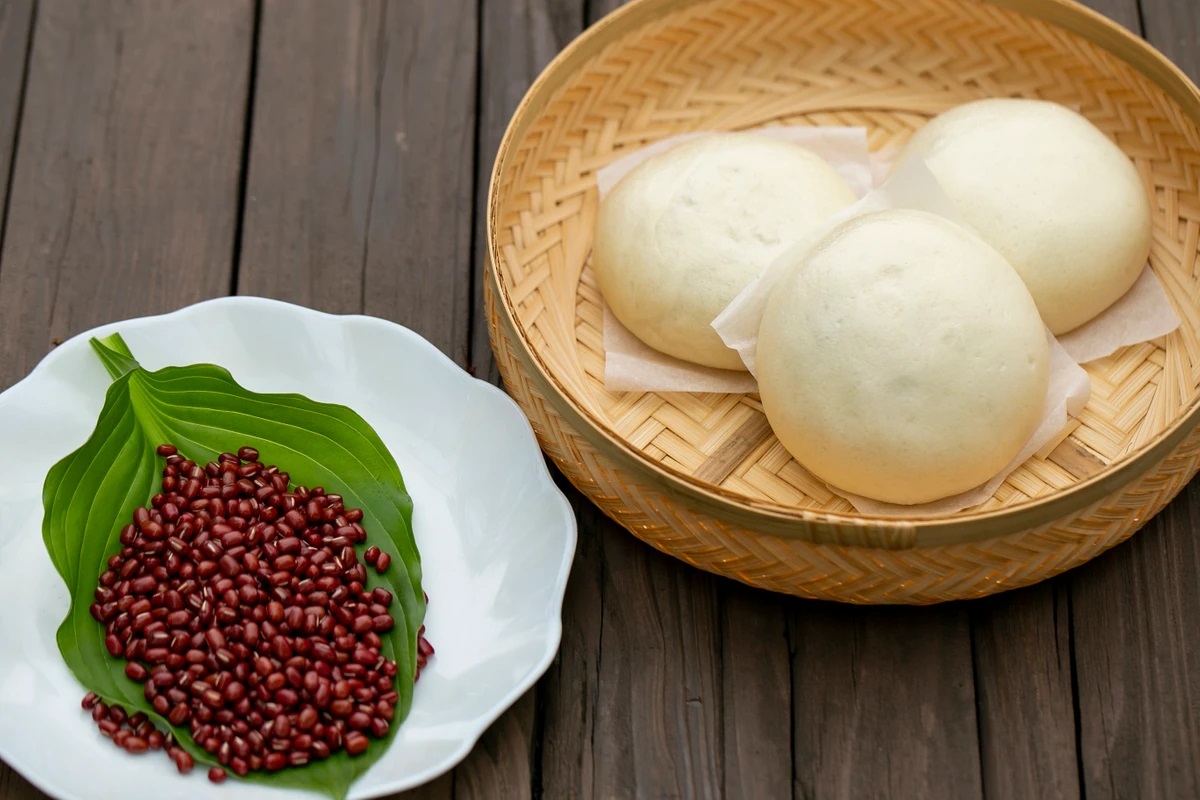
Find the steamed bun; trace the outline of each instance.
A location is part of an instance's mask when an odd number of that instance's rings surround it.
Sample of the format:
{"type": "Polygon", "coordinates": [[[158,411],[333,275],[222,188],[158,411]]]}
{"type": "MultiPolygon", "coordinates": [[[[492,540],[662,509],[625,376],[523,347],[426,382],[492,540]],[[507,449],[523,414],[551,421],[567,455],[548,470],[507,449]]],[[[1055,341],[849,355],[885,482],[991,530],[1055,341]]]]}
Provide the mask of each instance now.
{"type": "Polygon", "coordinates": [[[714,318],[780,254],[832,215],[857,200],[852,190],[824,160],[798,144],[753,133],[705,134],[650,158],[626,175],[602,201],[597,217],[592,262],[602,294],[617,319],[645,344],[668,355],[706,366],[734,370],[746,369],[736,351],[727,348],[710,325],[714,318]]]}
{"type": "Polygon", "coordinates": [[[915,210],[887,210],[859,216],[835,227],[806,252],[771,293],[759,331],[757,358],[759,387],[765,413],[779,440],[805,468],[841,490],[894,504],[918,504],[954,495],[984,483],[1014,458],[1037,427],[1047,392],[1049,361],[1046,331],[1028,290],[1004,258],[972,232],[941,217],[915,210]]]}
{"type": "Polygon", "coordinates": [[[914,155],[922,157],[967,222],[1012,264],[1027,285],[1047,326],[1056,334],[1065,333],[1092,319],[1127,292],[1140,274],[1150,250],[1151,210],[1147,193],[1133,164],[1111,140],[1079,114],[1055,103],[1022,99],[987,99],[964,104],[934,118],[914,135],[896,163],[914,155]]]}

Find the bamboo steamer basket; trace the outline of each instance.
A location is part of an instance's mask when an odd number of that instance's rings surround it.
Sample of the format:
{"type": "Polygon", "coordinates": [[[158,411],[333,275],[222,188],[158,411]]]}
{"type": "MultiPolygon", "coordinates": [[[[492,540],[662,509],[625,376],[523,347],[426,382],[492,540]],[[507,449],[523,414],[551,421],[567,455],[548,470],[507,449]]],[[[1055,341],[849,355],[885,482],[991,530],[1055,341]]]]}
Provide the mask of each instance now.
{"type": "Polygon", "coordinates": [[[1131,535],[1172,499],[1200,468],[1200,282],[1197,253],[1200,236],[1200,91],[1158,52],[1114,23],[1068,0],[637,0],[589,29],[548,66],[515,112],[495,162],[488,202],[486,306],[492,345],[506,388],[525,411],[544,450],[575,486],[634,535],[691,565],[772,591],[856,603],[926,603],[975,597],[1034,583],[1085,562],[1131,535]],[[611,392],[604,390],[600,298],[588,263],[598,199],[593,173],[625,152],[679,132],[747,128],[773,123],[866,126],[872,150],[901,143],[933,115],[962,102],[986,96],[1033,96],[1075,106],[1132,157],[1154,200],[1152,266],[1184,322],[1177,332],[1090,364],[1092,399],[1060,436],[1022,466],[980,507],[941,517],[902,519],[860,515],[792,459],[771,433],[756,395],[611,392]]]}

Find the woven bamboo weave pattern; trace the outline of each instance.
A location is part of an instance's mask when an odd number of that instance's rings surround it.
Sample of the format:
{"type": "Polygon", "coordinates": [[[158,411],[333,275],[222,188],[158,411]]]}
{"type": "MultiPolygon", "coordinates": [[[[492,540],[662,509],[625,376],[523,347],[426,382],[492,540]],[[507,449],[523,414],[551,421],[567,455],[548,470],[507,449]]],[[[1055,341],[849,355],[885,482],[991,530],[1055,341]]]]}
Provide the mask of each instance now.
{"type": "MultiPolygon", "coordinates": [[[[567,477],[608,515],[648,543],[699,568],[775,591],[807,597],[865,603],[928,603],[981,596],[1034,583],[1083,563],[1126,539],[1176,496],[1200,467],[1200,431],[1193,432],[1181,447],[1124,491],[1071,517],[1033,529],[972,544],[896,549],[908,543],[901,532],[891,541],[874,541],[874,548],[762,535],[735,520],[723,520],[698,514],[678,501],[622,472],[566,425],[516,365],[511,339],[494,324],[491,331],[507,388],[529,416],[542,447],[567,477]]],[[[494,293],[487,292],[488,305],[494,306],[494,293]]]]}
{"type": "Polygon", "coordinates": [[[772,436],[755,395],[607,392],[603,386],[602,307],[588,262],[596,205],[594,171],[631,148],[677,133],[705,129],[741,129],[767,124],[860,125],[868,129],[872,150],[896,146],[939,110],[983,96],[1031,96],[1072,105],[1113,138],[1134,161],[1154,200],[1152,264],[1184,321],[1178,332],[1088,365],[1094,389],[1087,408],[1059,437],[1012,474],[985,505],[954,516],[962,523],[1007,509],[1033,509],[1090,479],[1103,480],[1140,455],[1144,458],[1200,401],[1200,275],[1196,274],[1200,218],[1200,128],[1167,91],[1119,56],[1045,21],[990,3],[959,0],[643,0],[641,6],[659,6],[592,54],[550,66],[564,75],[554,91],[536,86],[537,111],[511,142],[493,182],[490,218],[494,261],[488,283],[493,346],[508,388],[530,417],[543,446],[575,484],[611,516],[656,546],[700,567],[776,590],[865,602],[921,602],[975,595],[1038,580],[1079,563],[1128,536],[1173,496],[1196,471],[1199,442],[1192,435],[1156,467],[1062,515],[1037,518],[1031,530],[998,529],[931,547],[921,524],[856,519],[851,507],[800,466],[772,436]],[[760,513],[798,520],[785,537],[765,535],[760,513]],[[626,449],[652,469],[627,461],[626,449]]]}

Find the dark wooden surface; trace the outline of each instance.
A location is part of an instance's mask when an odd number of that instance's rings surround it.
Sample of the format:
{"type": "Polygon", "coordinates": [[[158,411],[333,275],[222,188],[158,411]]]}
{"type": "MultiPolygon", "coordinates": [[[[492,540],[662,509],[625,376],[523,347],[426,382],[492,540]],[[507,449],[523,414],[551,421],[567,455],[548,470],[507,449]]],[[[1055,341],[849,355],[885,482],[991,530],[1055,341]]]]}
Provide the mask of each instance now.
{"type": "MultiPolygon", "coordinates": [[[[160,311],[232,292],[276,297],[335,312],[364,312],[403,321],[481,377],[497,381],[481,313],[482,213],[490,165],[509,116],[536,73],[583,28],[620,3],[613,0],[101,0],[0,0],[0,389],[20,379],[60,339],[105,321],[160,311]]],[[[636,542],[565,485],[580,519],[580,541],[565,606],[563,648],[545,678],[496,723],[457,770],[406,797],[701,797],[1200,798],[1200,484],[1194,484],[1131,542],[1056,581],[983,601],[917,609],[846,607],[781,598],[698,573],[636,542]]],[[[1188,0],[1088,0],[1091,6],[1146,37],[1194,77],[1200,76],[1200,2],[1188,0]]],[[[0,800],[30,800],[43,796],[0,763],[0,800]]]]}

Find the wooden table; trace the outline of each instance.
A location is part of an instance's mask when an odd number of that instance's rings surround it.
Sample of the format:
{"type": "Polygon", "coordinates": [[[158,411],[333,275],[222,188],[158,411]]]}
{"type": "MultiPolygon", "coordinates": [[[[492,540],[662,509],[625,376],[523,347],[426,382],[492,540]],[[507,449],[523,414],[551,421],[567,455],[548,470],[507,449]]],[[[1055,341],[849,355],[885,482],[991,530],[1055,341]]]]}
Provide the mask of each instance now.
{"type": "MultiPolygon", "coordinates": [[[[271,296],[333,312],[363,312],[403,322],[482,377],[497,380],[481,315],[483,213],[490,164],[509,116],[538,69],[586,25],[611,9],[612,0],[260,0],[116,1],[0,0],[0,274],[0,389],[25,376],[56,342],[91,326],[233,293],[271,296]]],[[[1200,798],[1200,483],[1195,483],[1130,543],[1057,580],[983,601],[926,608],[857,608],[791,600],[708,576],[649,550],[564,485],[578,512],[581,538],[565,606],[562,653],[541,682],[494,725],[458,769],[414,794],[426,797],[977,797],[1200,798]]],[[[1200,2],[1195,0],[1090,0],[1091,5],[1146,37],[1195,78],[1200,76],[1200,2]]],[[[0,800],[43,797],[0,763],[0,800]]]]}

